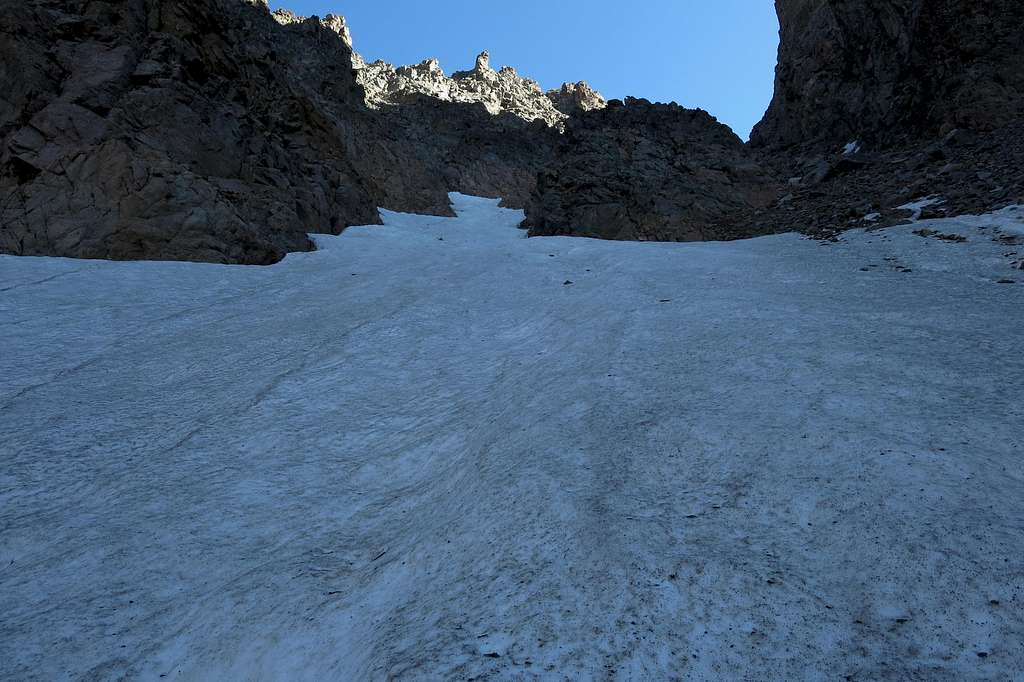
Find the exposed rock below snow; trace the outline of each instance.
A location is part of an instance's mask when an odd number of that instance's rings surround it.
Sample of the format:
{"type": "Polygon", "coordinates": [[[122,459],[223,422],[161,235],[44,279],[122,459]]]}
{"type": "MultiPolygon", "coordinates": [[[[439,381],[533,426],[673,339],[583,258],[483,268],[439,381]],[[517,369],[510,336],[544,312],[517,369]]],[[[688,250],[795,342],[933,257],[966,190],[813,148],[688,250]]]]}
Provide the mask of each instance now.
{"type": "Polygon", "coordinates": [[[771,147],[812,146],[830,151],[854,140],[886,145],[918,138],[936,139],[955,128],[989,131],[1024,117],[1024,4],[1019,0],[888,0],[880,2],[837,0],[776,0],[781,36],[774,98],[763,121],[753,130],[752,143],[771,147]]]}
{"type": "Polygon", "coordinates": [[[528,208],[528,223],[534,235],[572,234],[614,239],[667,240],[695,240],[724,237],[722,220],[737,210],[766,205],[775,197],[771,175],[749,158],[740,139],[706,112],[630,98],[624,103],[612,100],[607,108],[571,117],[553,162],[539,175],[536,196],[528,208]]]}
{"type": "Polygon", "coordinates": [[[545,93],[536,81],[520,76],[513,67],[506,66],[497,71],[491,68],[489,53],[485,51],[478,56],[473,70],[456,72],[447,77],[437,59],[427,59],[417,65],[396,67],[380,60],[364,65],[357,59],[358,81],[365,88],[367,104],[372,107],[405,104],[424,96],[435,98],[441,101],[483,105],[490,114],[507,112],[527,121],[541,120],[550,126],[559,126],[572,111],[593,109],[604,106],[604,99],[585,83],[563,85],[561,90],[545,93]]]}
{"type": "Polygon", "coordinates": [[[858,152],[844,155],[841,150],[804,160],[777,152],[762,158],[784,167],[788,163],[789,181],[776,202],[770,207],[733,216],[737,231],[749,234],[780,231],[799,230],[827,236],[851,227],[882,227],[907,220],[912,214],[901,206],[924,197],[934,196],[942,199],[926,209],[929,218],[982,213],[1014,204],[1024,204],[1024,120],[987,133],[974,134],[956,129],[935,142],[924,144],[918,142],[877,152],[858,152]]]}

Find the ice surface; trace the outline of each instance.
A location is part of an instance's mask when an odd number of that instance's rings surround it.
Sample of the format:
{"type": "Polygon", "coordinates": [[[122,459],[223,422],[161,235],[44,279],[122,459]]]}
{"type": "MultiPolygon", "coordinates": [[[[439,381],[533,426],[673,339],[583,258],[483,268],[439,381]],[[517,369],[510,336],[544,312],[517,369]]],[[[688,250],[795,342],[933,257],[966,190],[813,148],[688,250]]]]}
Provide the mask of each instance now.
{"type": "Polygon", "coordinates": [[[5,679],[587,679],[1019,679],[1024,669],[1024,285],[996,283],[1017,276],[994,228],[1020,225],[1014,212],[846,235],[835,244],[786,235],[733,243],[651,244],[522,237],[519,214],[484,200],[454,196],[458,219],[385,214],[386,226],[353,228],[269,268],[0,257],[0,678],[5,679]],[[921,225],[969,238],[958,244],[913,235],[921,225]]]}

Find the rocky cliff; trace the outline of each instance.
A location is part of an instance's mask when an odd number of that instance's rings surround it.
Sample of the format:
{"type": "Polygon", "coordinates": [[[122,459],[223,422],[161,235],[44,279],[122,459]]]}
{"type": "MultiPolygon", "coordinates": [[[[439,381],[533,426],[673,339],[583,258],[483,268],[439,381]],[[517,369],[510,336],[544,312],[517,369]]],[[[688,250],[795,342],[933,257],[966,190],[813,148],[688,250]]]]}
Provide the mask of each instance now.
{"type": "Polygon", "coordinates": [[[319,20],[278,27],[264,8],[229,0],[180,0],[176,2],[129,0],[36,0],[29,4],[1,1],[0,74],[0,168],[0,249],[8,253],[110,258],[173,258],[248,263],[271,263],[287,251],[311,248],[306,231],[339,230],[346,224],[375,220],[375,195],[351,161],[356,136],[353,115],[361,105],[362,94],[352,74],[349,56],[337,34],[319,20]]]}
{"type": "Polygon", "coordinates": [[[746,149],[725,145],[706,147],[699,140],[715,140],[713,133],[678,124],[681,137],[664,135],[666,113],[589,118],[600,125],[572,125],[553,162],[542,174],[529,213],[535,232],[593,234],[628,238],[728,237],[794,230],[828,234],[846,228],[893,224],[910,215],[898,207],[926,195],[942,197],[930,210],[935,216],[984,211],[1024,201],[1024,32],[1024,2],[1009,0],[777,0],[781,36],[774,99],[746,149]],[[702,173],[683,172],[696,164],[702,173]]]}
{"type": "Polygon", "coordinates": [[[763,121],[753,130],[753,145],[777,148],[814,146],[833,150],[855,140],[870,146],[896,145],[919,139],[935,140],[955,129],[992,131],[1023,117],[1024,106],[1024,2],[1016,0],[776,0],[780,26],[780,45],[774,97],[763,121]]]}
{"type": "Polygon", "coordinates": [[[898,206],[929,195],[941,199],[927,211],[935,215],[981,212],[1024,201],[1024,58],[1019,47],[1024,39],[1024,4],[1016,0],[776,0],[781,36],[774,97],[764,119],[752,132],[751,151],[788,181],[778,201],[766,210],[736,218],[741,228],[808,229],[828,231],[896,223],[910,214],[898,206]]]}
{"type": "Polygon", "coordinates": [[[331,232],[377,220],[377,208],[447,214],[447,191],[504,197],[508,205],[526,207],[532,234],[578,234],[619,239],[693,239],[738,237],[790,229],[828,230],[900,220],[899,204],[936,193],[947,200],[932,211],[982,211],[1024,199],[1024,33],[1024,4],[1015,0],[777,0],[781,34],[775,98],[748,146],[706,113],[634,99],[609,105],[583,82],[547,92],[509,68],[493,70],[485,53],[472,70],[446,76],[435,60],[409,67],[365,63],[353,52],[350,32],[342,17],[304,18],[283,10],[271,11],[263,0],[0,0],[0,198],[0,253],[125,259],[152,258],[271,264],[290,251],[312,248],[307,232],[331,232]]]}
{"type": "Polygon", "coordinates": [[[775,197],[774,182],[769,173],[749,157],[740,138],[704,111],[628,98],[625,102],[613,101],[605,108],[571,117],[552,161],[539,175],[536,194],[528,209],[528,224],[533,235],[571,234],[611,239],[687,241],[735,236],[725,220],[736,211],[766,206],[775,197]]]}
{"type": "Polygon", "coordinates": [[[446,76],[437,59],[428,59],[417,65],[395,67],[381,60],[367,64],[357,59],[357,79],[366,91],[367,104],[375,108],[390,105],[403,105],[422,97],[434,98],[440,101],[482,105],[493,115],[508,113],[530,122],[539,120],[550,126],[560,126],[570,113],[600,108],[606,104],[604,98],[585,83],[565,84],[559,89],[545,93],[537,82],[520,76],[513,67],[505,66],[496,72],[491,66],[489,54],[485,51],[478,56],[473,70],[452,73],[452,77],[446,76]]]}

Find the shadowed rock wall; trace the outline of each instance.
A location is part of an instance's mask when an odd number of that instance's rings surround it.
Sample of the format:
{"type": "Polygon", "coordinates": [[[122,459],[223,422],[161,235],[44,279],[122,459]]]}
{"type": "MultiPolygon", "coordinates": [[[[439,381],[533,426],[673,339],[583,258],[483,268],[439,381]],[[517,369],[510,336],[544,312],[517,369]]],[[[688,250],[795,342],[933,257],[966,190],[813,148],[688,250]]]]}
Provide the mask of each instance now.
{"type": "Polygon", "coordinates": [[[917,138],[937,138],[956,128],[990,132],[1024,116],[1024,2],[1016,0],[776,0],[780,26],[780,44],[774,97],[763,121],[754,130],[751,141],[755,146],[779,148],[806,146],[833,149],[856,139],[872,145],[902,144],[917,138]]]}
{"type": "Polygon", "coordinates": [[[315,21],[282,29],[263,9],[231,0],[122,0],[3,2],[0,6],[3,17],[0,130],[4,142],[0,186],[0,248],[7,252],[124,259],[162,258],[244,263],[272,263],[288,251],[311,248],[306,231],[339,230],[348,223],[376,221],[375,199],[350,160],[357,128],[345,116],[361,103],[346,49],[330,29],[315,21]]]}

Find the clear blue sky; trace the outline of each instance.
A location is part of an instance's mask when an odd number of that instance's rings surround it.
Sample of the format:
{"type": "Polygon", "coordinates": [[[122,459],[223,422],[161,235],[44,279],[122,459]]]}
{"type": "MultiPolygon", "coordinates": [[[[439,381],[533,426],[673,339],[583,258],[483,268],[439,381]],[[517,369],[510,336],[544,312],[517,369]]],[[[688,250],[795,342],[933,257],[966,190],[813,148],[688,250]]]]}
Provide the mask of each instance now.
{"type": "Polygon", "coordinates": [[[630,95],[706,109],[745,139],[771,100],[778,39],[778,23],[771,0],[517,0],[513,2],[450,0],[271,0],[272,7],[285,7],[303,15],[338,13],[348,18],[356,49],[370,61],[380,58],[395,64],[416,63],[427,57],[437,57],[446,72],[471,68],[477,52],[489,49],[494,67],[509,64],[547,89],[568,81],[586,80],[610,99],[630,95]]]}

